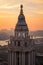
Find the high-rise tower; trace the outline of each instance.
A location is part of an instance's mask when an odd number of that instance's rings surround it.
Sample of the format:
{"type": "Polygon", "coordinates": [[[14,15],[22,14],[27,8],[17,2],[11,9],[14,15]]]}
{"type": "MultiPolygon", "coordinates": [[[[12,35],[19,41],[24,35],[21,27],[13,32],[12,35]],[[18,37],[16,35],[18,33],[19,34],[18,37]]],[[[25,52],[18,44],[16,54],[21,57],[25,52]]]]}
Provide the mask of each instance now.
{"type": "Polygon", "coordinates": [[[23,13],[23,5],[21,5],[20,8],[20,13],[18,17],[18,21],[15,28],[14,32],[14,36],[11,36],[10,38],[10,42],[8,46],[8,64],[11,65],[35,65],[35,57],[34,44],[32,39],[30,39],[29,31],[26,23],[25,17],[23,13]]]}

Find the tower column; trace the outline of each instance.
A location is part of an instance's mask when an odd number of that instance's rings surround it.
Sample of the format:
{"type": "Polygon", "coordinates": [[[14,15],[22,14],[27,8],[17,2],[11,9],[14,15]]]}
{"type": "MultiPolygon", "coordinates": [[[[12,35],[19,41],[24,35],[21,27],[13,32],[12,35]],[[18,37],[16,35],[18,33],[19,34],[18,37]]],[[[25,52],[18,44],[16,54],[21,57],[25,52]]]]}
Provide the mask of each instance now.
{"type": "Polygon", "coordinates": [[[22,65],[22,57],[20,52],[19,55],[19,65],[22,65]]]}
{"type": "Polygon", "coordinates": [[[22,65],[25,65],[25,52],[23,52],[22,55],[22,65]]]}
{"type": "Polygon", "coordinates": [[[30,51],[28,54],[28,65],[30,65],[30,51]]]}
{"type": "Polygon", "coordinates": [[[12,65],[12,52],[10,50],[8,57],[9,65],[12,65]]]}
{"type": "Polygon", "coordinates": [[[16,52],[14,53],[15,55],[15,65],[16,65],[16,52]]]}

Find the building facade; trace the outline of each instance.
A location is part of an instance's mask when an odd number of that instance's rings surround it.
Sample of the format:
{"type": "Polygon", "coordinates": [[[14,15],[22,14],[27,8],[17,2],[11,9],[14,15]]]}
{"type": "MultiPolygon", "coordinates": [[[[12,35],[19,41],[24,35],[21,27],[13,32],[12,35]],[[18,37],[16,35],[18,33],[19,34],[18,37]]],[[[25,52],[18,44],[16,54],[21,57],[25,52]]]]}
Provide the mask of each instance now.
{"type": "Polygon", "coordinates": [[[8,45],[8,65],[35,65],[35,53],[34,40],[30,38],[28,26],[27,26],[24,14],[23,13],[23,5],[21,5],[20,8],[20,13],[18,17],[18,21],[15,27],[14,34],[14,36],[11,36],[10,39],[10,43],[8,45]]]}

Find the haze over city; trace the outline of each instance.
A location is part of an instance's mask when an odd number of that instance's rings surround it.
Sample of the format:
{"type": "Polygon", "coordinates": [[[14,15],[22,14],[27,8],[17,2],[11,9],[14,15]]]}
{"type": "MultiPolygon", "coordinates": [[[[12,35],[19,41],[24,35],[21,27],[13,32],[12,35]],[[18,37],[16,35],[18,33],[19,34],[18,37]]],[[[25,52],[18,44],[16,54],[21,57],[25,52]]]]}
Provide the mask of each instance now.
{"type": "Polygon", "coordinates": [[[20,5],[23,4],[23,10],[25,15],[26,21],[30,30],[43,30],[43,0],[19,0],[21,1],[17,0],[0,0],[0,30],[5,29],[7,29],[14,28],[17,22],[17,20],[20,10],[20,5]]]}

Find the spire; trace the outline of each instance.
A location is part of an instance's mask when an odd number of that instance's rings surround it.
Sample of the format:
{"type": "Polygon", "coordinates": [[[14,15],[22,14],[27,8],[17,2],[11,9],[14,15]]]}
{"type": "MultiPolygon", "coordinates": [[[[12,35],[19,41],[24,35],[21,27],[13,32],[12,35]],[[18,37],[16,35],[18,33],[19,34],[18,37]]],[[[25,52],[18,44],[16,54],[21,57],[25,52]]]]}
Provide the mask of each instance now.
{"type": "Polygon", "coordinates": [[[22,6],[21,4],[20,9],[21,7],[20,14],[23,14],[23,5],[22,6]]]}
{"type": "Polygon", "coordinates": [[[24,30],[22,31],[27,30],[28,32],[28,28],[26,22],[25,17],[23,13],[23,5],[21,5],[20,8],[20,13],[18,17],[18,22],[17,22],[15,30],[17,31],[21,31],[24,30]],[[24,27],[25,27],[25,28],[24,29],[24,27]]]}

